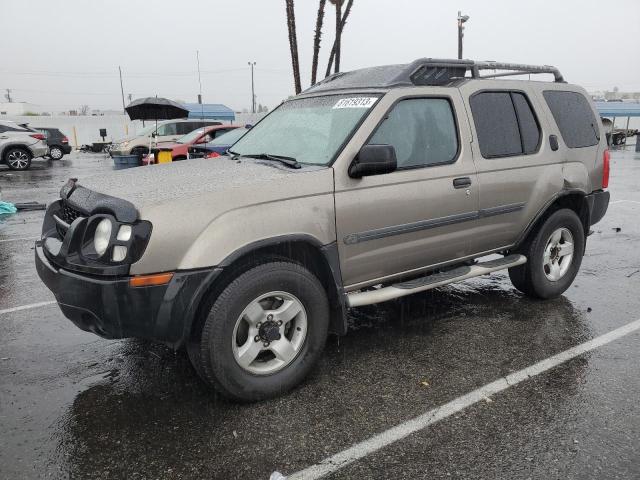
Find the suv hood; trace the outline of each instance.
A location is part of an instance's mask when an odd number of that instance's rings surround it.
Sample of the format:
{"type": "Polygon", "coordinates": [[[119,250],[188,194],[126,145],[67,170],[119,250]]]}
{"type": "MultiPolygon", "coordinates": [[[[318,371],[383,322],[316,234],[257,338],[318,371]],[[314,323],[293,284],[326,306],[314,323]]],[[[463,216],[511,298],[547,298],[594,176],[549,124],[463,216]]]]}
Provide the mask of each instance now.
{"type": "MultiPolygon", "coordinates": [[[[246,198],[247,203],[260,199],[256,188],[261,186],[272,192],[267,197],[288,197],[298,189],[294,186],[300,179],[321,171],[331,170],[326,167],[310,166],[297,170],[286,167],[274,162],[251,159],[232,160],[228,157],[214,159],[197,159],[161,165],[144,166],[78,180],[78,184],[91,190],[129,201],[140,211],[166,203],[185,202],[189,199],[205,200],[202,198],[224,193],[226,197],[231,193],[235,196],[240,195],[246,198]]],[[[328,185],[323,185],[321,189],[326,190],[328,185]]]]}

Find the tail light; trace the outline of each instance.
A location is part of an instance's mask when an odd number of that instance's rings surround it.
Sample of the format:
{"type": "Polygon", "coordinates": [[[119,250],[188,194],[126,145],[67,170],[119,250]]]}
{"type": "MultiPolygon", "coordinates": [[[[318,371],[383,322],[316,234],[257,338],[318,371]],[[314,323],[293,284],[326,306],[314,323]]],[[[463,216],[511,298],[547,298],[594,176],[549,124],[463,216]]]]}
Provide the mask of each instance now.
{"type": "Polygon", "coordinates": [[[207,158],[215,158],[221,156],[219,153],[215,152],[210,152],[204,157],[207,158]]]}
{"type": "Polygon", "coordinates": [[[603,169],[602,184],[602,188],[608,188],[609,183],[610,167],[610,153],[608,149],[607,148],[604,152],[603,157],[603,169]]]}
{"type": "Polygon", "coordinates": [[[61,142],[64,143],[68,143],[68,138],[65,136],[63,136],[61,142]]]}
{"type": "Polygon", "coordinates": [[[38,133],[33,133],[35,134],[30,134],[30,136],[38,140],[44,140],[46,139],[45,135],[38,133]]]}

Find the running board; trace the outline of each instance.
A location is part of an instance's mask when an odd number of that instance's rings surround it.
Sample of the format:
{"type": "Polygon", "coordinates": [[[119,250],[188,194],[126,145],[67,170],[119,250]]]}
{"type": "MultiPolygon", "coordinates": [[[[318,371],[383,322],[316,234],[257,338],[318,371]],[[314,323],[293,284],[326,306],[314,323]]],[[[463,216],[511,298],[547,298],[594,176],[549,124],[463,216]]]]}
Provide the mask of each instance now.
{"type": "Polygon", "coordinates": [[[348,307],[354,307],[379,303],[435,288],[441,286],[488,274],[501,270],[524,264],[527,260],[524,255],[514,254],[498,259],[479,263],[469,266],[462,266],[446,271],[429,275],[416,279],[373,290],[356,292],[347,295],[348,307]]]}

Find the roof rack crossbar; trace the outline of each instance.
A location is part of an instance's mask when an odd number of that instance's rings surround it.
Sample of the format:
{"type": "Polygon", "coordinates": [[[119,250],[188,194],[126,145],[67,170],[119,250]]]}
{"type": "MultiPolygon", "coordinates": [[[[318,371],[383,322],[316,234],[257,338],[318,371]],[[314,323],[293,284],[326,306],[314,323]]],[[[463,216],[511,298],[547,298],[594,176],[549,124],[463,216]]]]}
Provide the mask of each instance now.
{"type": "Polygon", "coordinates": [[[530,74],[553,74],[555,82],[564,83],[565,81],[561,73],[556,67],[545,65],[544,66],[486,61],[477,62],[470,60],[424,58],[416,60],[407,66],[405,70],[397,77],[397,81],[409,79],[412,84],[429,84],[434,85],[447,83],[449,80],[464,78],[467,71],[471,72],[471,78],[477,79],[530,74]],[[502,72],[485,75],[481,75],[480,70],[493,70],[502,72]]]}

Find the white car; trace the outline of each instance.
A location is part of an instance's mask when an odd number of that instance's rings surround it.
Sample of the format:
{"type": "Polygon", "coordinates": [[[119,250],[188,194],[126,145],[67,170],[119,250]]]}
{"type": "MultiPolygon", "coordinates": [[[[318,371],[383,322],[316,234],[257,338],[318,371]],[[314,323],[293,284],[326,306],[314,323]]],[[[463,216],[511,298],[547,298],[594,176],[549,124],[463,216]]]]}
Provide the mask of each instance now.
{"type": "Polygon", "coordinates": [[[48,152],[48,148],[45,135],[39,132],[32,130],[25,125],[20,125],[11,121],[4,121],[0,120],[0,163],[5,163],[11,170],[26,170],[30,168],[32,158],[45,156],[48,152]]]}

